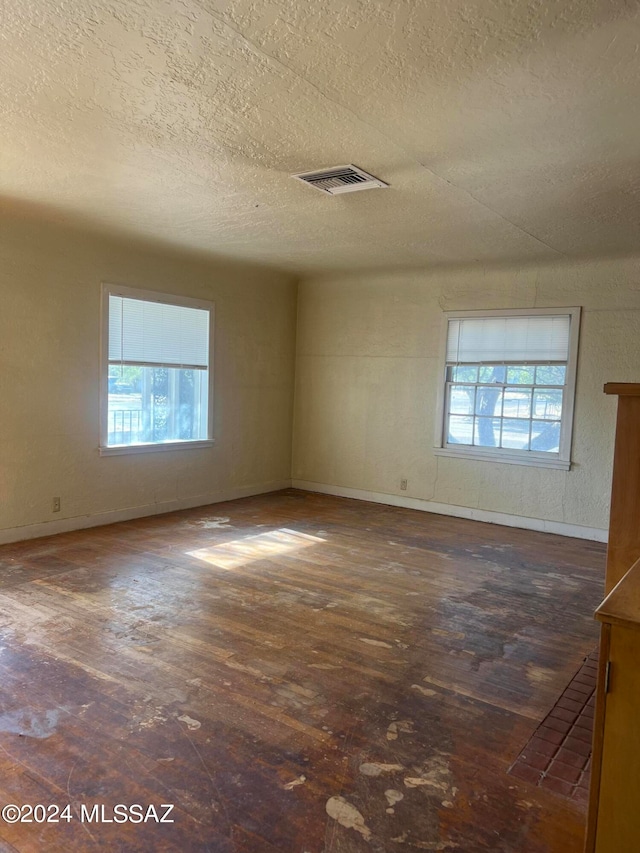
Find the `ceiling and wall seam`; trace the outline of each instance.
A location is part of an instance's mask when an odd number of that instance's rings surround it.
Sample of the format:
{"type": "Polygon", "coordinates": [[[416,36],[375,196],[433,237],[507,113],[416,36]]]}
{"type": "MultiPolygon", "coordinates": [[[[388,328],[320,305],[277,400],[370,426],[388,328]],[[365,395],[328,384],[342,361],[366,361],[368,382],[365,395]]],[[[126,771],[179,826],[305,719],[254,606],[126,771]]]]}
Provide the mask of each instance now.
{"type": "Polygon", "coordinates": [[[541,245],[562,257],[569,257],[565,253],[526,229],[499,211],[474,196],[471,192],[439,175],[424,164],[416,160],[417,164],[426,170],[437,179],[443,181],[444,183],[454,187],[457,191],[465,194],[476,203],[508,223],[521,232],[541,244],[541,245]]]}

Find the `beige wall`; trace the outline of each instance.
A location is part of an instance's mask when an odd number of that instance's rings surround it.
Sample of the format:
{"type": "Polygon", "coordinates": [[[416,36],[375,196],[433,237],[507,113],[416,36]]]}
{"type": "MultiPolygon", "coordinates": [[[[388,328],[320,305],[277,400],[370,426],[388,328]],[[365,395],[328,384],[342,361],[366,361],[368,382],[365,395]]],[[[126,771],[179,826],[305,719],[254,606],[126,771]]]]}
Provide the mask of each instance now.
{"type": "Polygon", "coordinates": [[[616,402],[602,394],[603,382],[640,380],[640,262],[632,260],[438,272],[396,272],[311,278],[301,282],[265,269],[207,260],[163,248],[108,237],[0,208],[0,394],[2,417],[0,452],[0,541],[4,541],[265,490],[294,482],[424,502],[422,506],[465,508],[568,524],[587,529],[606,529],[616,402]],[[583,305],[572,471],[568,472],[440,457],[433,454],[436,395],[439,381],[442,309],[583,305]],[[103,280],[213,300],[216,305],[215,378],[215,447],[115,457],[99,457],[100,285],[103,280]],[[297,291],[298,329],[293,455],[291,464],[294,359],[297,291]],[[52,496],[61,496],[62,512],[51,513],[52,496]],[[400,478],[408,478],[408,491],[400,491],[400,478]]]}
{"type": "Polygon", "coordinates": [[[168,250],[102,237],[78,229],[50,224],[39,218],[0,211],[0,435],[0,542],[88,524],[124,512],[132,516],[277,487],[290,479],[296,308],[296,282],[271,271],[212,262],[168,250]],[[108,457],[99,457],[100,285],[107,281],[212,300],[216,306],[215,369],[215,447],[108,457]],[[61,496],[62,512],[51,513],[52,496],[61,496]]]}
{"type": "Polygon", "coordinates": [[[590,528],[607,528],[616,400],[602,394],[605,381],[640,381],[640,262],[627,260],[573,264],[436,272],[394,272],[308,279],[299,285],[298,328],[293,477],[298,482],[398,496],[590,528]],[[440,377],[442,310],[562,306],[583,305],[573,448],[574,463],[570,472],[434,456],[433,450],[436,397],[440,377]],[[408,491],[400,492],[400,478],[408,478],[408,491]]]}

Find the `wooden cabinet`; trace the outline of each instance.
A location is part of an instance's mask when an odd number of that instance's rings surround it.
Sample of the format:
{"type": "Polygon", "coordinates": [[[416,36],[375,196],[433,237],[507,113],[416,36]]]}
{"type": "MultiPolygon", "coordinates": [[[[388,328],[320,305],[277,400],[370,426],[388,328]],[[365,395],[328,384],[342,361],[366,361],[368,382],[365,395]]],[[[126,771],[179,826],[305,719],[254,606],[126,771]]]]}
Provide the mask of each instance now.
{"type": "Polygon", "coordinates": [[[640,711],[640,587],[640,559],[610,593],[596,612],[596,618],[602,622],[599,681],[595,723],[592,780],[590,797],[587,848],[588,853],[631,853],[640,849],[640,729],[638,718],[640,711]]]}
{"type": "Polygon", "coordinates": [[[605,587],[607,596],[596,612],[596,617],[602,624],[592,760],[592,772],[585,853],[635,853],[640,847],[640,383],[610,383],[605,386],[605,393],[618,395],[618,404],[605,587]]]}

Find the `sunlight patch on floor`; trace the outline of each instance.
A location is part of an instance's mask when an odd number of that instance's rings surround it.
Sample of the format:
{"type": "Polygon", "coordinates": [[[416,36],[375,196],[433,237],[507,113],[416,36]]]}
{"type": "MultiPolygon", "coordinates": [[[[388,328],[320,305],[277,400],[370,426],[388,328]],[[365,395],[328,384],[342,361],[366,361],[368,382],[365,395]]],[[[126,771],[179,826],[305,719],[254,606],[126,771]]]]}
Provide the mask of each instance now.
{"type": "Polygon", "coordinates": [[[213,546],[188,552],[188,555],[220,568],[231,570],[255,561],[280,556],[325,542],[325,539],[284,528],[277,530],[223,543],[213,546]]]}

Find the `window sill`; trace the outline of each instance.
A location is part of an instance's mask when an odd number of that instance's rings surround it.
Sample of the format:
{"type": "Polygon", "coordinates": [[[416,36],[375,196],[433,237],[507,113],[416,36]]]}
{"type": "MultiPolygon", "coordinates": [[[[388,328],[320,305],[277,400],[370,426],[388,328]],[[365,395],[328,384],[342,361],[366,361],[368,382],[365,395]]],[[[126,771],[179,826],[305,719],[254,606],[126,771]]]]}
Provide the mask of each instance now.
{"type": "Polygon", "coordinates": [[[475,460],[503,464],[512,464],[524,466],[548,468],[569,471],[572,463],[566,460],[561,460],[556,457],[547,459],[542,456],[526,456],[518,454],[501,454],[481,451],[475,448],[469,450],[435,447],[434,455],[475,460]]]}
{"type": "Polygon", "coordinates": [[[213,446],[215,442],[212,438],[205,440],[183,441],[175,441],[152,444],[140,444],[117,446],[100,446],[98,449],[100,456],[111,456],[126,455],[140,453],[159,452],[189,449],[198,449],[207,448],[213,446]]]}

